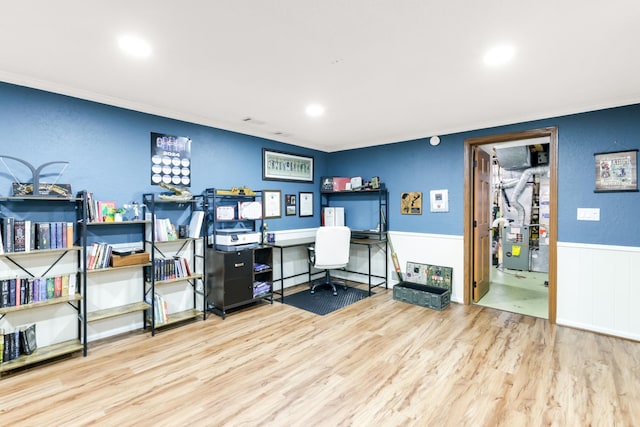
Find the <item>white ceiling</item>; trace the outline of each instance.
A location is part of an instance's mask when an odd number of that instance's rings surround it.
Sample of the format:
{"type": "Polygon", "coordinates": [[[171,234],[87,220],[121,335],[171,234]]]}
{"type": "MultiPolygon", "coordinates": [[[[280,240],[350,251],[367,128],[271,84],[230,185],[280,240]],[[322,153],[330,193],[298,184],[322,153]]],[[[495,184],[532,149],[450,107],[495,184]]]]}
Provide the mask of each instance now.
{"type": "Polygon", "coordinates": [[[0,80],[321,150],[332,151],[388,143],[640,102],[640,0],[483,0],[273,0],[103,1],[69,0],[2,1],[0,32],[0,80]],[[117,47],[117,37],[126,33],[144,37],[152,46],[153,54],[146,61],[125,56],[117,47]],[[488,48],[507,41],[517,49],[514,60],[502,68],[484,66],[482,58],[488,48]],[[313,101],[327,107],[324,117],[313,119],[305,116],[304,107],[313,101]]]}

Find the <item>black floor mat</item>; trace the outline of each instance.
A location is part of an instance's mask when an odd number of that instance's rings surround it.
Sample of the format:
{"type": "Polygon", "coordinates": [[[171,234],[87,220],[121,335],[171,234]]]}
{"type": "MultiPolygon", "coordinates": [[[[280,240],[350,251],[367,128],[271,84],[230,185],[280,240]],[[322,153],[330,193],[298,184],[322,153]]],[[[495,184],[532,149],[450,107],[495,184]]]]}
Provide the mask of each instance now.
{"type": "Polygon", "coordinates": [[[314,294],[311,294],[309,288],[291,295],[285,296],[284,303],[319,315],[324,315],[356,302],[368,296],[368,291],[350,287],[345,290],[343,286],[337,286],[338,295],[334,296],[330,287],[323,286],[316,289],[314,294]]]}

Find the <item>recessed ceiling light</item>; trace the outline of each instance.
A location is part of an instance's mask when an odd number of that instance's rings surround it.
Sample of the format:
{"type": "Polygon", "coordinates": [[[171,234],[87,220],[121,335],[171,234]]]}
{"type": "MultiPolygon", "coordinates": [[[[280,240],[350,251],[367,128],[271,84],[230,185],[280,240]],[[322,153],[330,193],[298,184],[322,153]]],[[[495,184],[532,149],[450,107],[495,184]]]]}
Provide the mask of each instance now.
{"type": "Polygon", "coordinates": [[[323,115],[325,111],[325,109],[322,105],[316,104],[312,104],[306,107],[306,114],[310,116],[311,117],[318,117],[323,115]]]}
{"type": "Polygon", "coordinates": [[[485,54],[484,59],[484,64],[491,66],[497,66],[505,64],[513,58],[515,54],[515,48],[510,45],[500,45],[492,48],[485,54]]]}
{"type": "Polygon", "coordinates": [[[144,40],[138,37],[130,35],[126,35],[120,37],[118,41],[120,48],[128,54],[135,57],[144,58],[149,57],[151,53],[151,48],[149,44],[144,40]]]}

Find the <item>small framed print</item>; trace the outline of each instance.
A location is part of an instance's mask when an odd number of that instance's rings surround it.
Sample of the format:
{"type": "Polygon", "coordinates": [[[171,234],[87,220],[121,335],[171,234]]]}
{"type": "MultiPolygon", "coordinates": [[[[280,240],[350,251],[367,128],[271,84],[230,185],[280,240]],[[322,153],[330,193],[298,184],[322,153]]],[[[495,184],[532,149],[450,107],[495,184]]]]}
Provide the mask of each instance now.
{"type": "Polygon", "coordinates": [[[282,216],[281,211],[281,190],[263,190],[263,199],[264,213],[263,217],[266,219],[271,218],[279,218],[282,216]]]}
{"type": "Polygon", "coordinates": [[[310,192],[299,192],[299,217],[308,217],[313,216],[313,197],[314,193],[310,192]]]}
{"type": "Polygon", "coordinates": [[[285,215],[288,216],[296,215],[297,200],[297,196],[294,194],[289,194],[285,195],[285,215]]]}
{"type": "Polygon", "coordinates": [[[401,195],[401,214],[408,215],[422,215],[422,192],[402,192],[401,195]]]}
{"type": "Polygon", "coordinates": [[[605,153],[595,153],[595,188],[594,192],[609,192],[638,191],[637,172],[637,157],[638,149],[605,153]]]}

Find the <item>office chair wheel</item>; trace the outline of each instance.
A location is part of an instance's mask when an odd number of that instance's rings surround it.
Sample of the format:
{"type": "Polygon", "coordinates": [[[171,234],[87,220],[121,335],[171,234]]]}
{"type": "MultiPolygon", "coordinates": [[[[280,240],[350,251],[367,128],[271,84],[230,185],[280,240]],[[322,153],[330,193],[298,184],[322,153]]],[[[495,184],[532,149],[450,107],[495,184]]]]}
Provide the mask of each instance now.
{"type": "Polygon", "coordinates": [[[312,288],[310,291],[310,294],[314,294],[315,292],[314,288],[313,290],[312,288]]]}
{"type": "Polygon", "coordinates": [[[338,295],[337,291],[334,290],[333,292],[333,296],[337,296],[338,295]]]}

